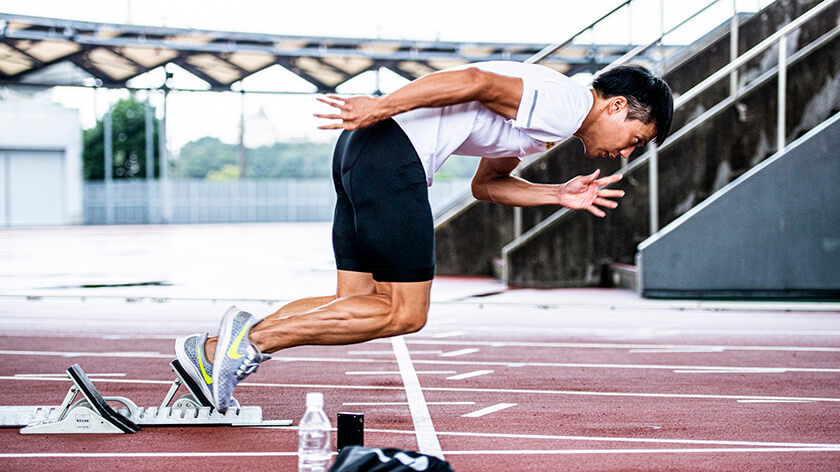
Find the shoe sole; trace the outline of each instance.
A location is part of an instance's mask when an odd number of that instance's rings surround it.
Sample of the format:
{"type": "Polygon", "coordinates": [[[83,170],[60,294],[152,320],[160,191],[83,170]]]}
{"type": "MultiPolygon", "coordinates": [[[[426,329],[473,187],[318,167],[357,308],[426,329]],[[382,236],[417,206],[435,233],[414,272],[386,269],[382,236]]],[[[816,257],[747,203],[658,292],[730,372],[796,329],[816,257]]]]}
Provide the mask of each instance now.
{"type": "Polygon", "coordinates": [[[221,328],[217,340],[217,347],[214,356],[213,386],[212,391],[213,391],[212,400],[215,407],[220,411],[226,411],[227,407],[223,410],[218,400],[218,384],[216,375],[225,359],[225,352],[232,336],[232,324],[228,319],[236,316],[241,310],[228,310],[223,317],[220,324],[221,328]]]}
{"type": "Polygon", "coordinates": [[[192,362],[189,358],[184,348],[184,341],[191,336],[188,336],[176,338],[176,357],[179,361],[181,365],[187,372],[193,380],[200,388],[203,394],[215,404],[215,401],[210,388],[206,384],[201,373],[192,362]]]}

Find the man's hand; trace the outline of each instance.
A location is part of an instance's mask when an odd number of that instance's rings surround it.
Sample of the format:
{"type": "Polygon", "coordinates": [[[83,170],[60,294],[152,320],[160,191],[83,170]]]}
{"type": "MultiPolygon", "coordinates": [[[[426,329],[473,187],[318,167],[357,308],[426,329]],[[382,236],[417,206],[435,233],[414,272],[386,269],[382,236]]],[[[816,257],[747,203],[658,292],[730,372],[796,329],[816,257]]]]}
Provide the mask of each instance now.
{"type": "Polygon", "coordinates": [[[377,122],[390,117],[382,110],[380,98],[363,96],[347,98],[342,98],[334,94],[330,94],[325,98],[318,97],[317,100],[336,108],[340,112],[332,114],[315,114],[314,116],[321,118],[342,121],[317,127],[325,130],[336,129],[353,130],[370,126],[377,122]]]}
{"type": "Polygon", "coordinates": [[[584,209],[599,217],[604,217],[606,213],[597,207],[616,208],[619,204],[609,198],[620,198],[624,196],[625,192],[621,190],[609,189],[598,188],[619,181],[623,176],[619,174],[598,179],[601,170],[597,170],[588,176],[577,176],[562,185],[561,205],[574,209],[584,209]]]}

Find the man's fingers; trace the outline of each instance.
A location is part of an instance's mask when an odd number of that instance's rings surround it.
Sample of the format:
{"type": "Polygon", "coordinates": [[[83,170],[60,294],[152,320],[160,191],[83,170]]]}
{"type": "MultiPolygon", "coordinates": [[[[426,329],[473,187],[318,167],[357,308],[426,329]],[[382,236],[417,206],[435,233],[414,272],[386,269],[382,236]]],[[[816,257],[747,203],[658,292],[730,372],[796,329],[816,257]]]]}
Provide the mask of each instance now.
{"type": "Polygon", "coordinates": [[[623,175],[621,174],[617,174],[609,176],[599,179],[595,182],[599,187],[620,181],[623,177],[623,175]]]}
{"type": "Polygon", "coordinates": [[[614,201],[603,198],[597,198],[594,200],[594,204],[597,205],[608,208],[616,208],[618,205],[618,203],[614,201]]]}
{"type": "Polygon", "coordinates": [[[606,217],[606,213],[593,205],[586,208],[587,211],[600,218],[606,217]]]}
{"type": "Polygon", "coordinates": [[[598,197],[615,198],[619,198],[623,197],[626,193],[622,190],[612,189],[602,189],[598,191],[598,197]]]}
{"type": "Polygon", "coordinates": [[[315,117],[327,119],[342,119],[341,115],[339,114],[314,114],[315,117]]]}
{"type": "Polygon", "coordinates": [[[342,100],[341,100],[336,97],[335,101],[326,99],[321,97],[317,97],[316,100],[320,102],[342,110],[346,110],[346,103],[342,100]]]}
{"type": "Polygon", "coordinates": [[[600,169],[596,169],[593,173],[586,176],[585,179],[587,181],[593,181],[597,178],[600,173],[600,169]]]}
{"type": "Polygon", "coordinates": [[[333,123],[335,124],[330,124],[326,125],[318,126],[318,129],[324,130],[345,129],[351,129],[346,127],[344,123],[333,123]]]}

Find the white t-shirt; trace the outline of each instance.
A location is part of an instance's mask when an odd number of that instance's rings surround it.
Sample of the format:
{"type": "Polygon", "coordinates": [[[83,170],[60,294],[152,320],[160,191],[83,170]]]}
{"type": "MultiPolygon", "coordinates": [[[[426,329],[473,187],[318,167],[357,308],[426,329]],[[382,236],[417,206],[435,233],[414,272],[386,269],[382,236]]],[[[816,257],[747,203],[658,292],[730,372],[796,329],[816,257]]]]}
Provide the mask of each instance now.
{"type": "Polygon", "coordinates": [[[523,82],[523,92],[516,118],[509,120],[495,113],[477,101],[442,107],[422,108],[398,114],[393,117],[407,135],[421,159],[427,178],[428,185],[432,185],[434,173],[450,155],[454,154],[490,158],[521,157],[547,150],[546,144],[566,139],[579,129],[593,104],[593,98],[589,90],[560,73],[541,65],[502,61],[469,64],[446,70],[454,70],[472,67],[501,75],[521,78],[523,82]]]}

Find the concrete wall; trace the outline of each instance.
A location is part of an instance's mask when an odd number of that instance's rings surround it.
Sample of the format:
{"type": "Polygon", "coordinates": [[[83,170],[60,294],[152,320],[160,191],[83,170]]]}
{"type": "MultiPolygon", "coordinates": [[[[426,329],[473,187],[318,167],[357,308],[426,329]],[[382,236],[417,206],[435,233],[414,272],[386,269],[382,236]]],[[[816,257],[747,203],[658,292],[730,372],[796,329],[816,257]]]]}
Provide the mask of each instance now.
{"type": "Polygon", "coordinates": [[[0,173],[0,226],[60,225],[81,223],[83,211],[82,182],[82,134],[78,111],[50,104],[24,101],[0,102],[0,165],[3,169],[0,173]]]}
{"type": "Polygon", "coordinates": [[[840,166],[837,162],[836,151],[840,146],[840,113],[780,153],[763,162],[638,246],[638,265],[642,295],[653,297],[796,297],[807,296],[840,298],[840,187],[840,166]]]}

